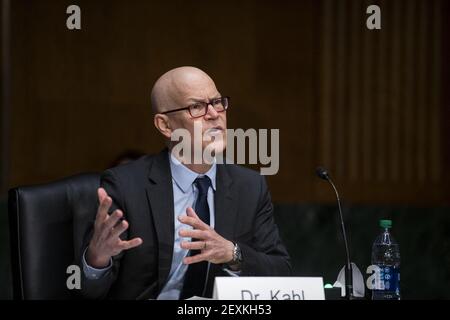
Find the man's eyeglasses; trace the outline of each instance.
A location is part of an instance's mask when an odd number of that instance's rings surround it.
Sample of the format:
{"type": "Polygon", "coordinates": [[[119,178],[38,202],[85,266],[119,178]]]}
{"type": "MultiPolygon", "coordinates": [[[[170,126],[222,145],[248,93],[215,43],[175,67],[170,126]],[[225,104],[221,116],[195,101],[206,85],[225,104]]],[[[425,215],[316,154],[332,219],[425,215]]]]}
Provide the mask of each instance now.
{"type": "Polygon", "coordinates": [[[209,105],[210,105],[214,108],[216,112],[222,112],[228,109],[230,97],[221,97],[219,98],[213,99],[208,102],[197,102],[186,107],[168,111],[160,113],[162,114],[166,114],[170,113],[184,110],[188,110],[192,118],[196,118],[201,117],[207,114],[209,105]]]}

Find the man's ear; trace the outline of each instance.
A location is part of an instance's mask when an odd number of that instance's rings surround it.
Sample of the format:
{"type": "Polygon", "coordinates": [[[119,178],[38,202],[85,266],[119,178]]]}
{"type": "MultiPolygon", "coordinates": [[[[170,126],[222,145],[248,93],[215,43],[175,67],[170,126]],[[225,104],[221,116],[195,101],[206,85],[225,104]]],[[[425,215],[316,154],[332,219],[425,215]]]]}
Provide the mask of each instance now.
{"type": "Polygon", "coordinates": [[[172,130],[170,126],[168,117],[165,115],[160,114],[156,114],[154,117],[154,125],[159,132],[168,139],[170,139],[172,131],[172,130]]]}

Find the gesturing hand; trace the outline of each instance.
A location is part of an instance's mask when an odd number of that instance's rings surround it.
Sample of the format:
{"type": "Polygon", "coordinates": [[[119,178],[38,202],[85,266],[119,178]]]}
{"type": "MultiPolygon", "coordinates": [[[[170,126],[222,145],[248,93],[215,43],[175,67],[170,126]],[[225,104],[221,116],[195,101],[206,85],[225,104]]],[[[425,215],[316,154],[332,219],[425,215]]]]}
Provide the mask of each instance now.
{"type": "Polygon", "coordinates": [[[112,256],[116,255],[123,251],[139,246],[143,242],[141,238],[135,238],[128,241],[121,240],[119,236],[129,227],[128,223],[124,220],[120,222],[119,221],[123,216],[123,212],[120,210],[116,210],[109,216],[108,211],[113,201],[102,187],[97,190],[99,202],[99,205],[94,225],[94,232],[88,248],[86,258],[89,265],[95,268],[103,268],[107,266],[112,256]]]}
{"type": "Polygon", "coordinates": [[[188,237],[198,240],[196,241],[182,241],[180,246],[184,249],[193,250],[200,250],[202,253],[192,256],[185,257],[183,261],[186,265],[203,261],[208,261],[216,264],[229,263],[233,258],[233,254],[234,244],[221,236],[212,228],[207,224],[206,224],[200,219],[192,208],[187,208],[186,212],[188,215],[179,216],[179,221],[185,224],[192,226],[194,230],[187,229],[183,229],[178,232],[181,237],[188,237]]]}

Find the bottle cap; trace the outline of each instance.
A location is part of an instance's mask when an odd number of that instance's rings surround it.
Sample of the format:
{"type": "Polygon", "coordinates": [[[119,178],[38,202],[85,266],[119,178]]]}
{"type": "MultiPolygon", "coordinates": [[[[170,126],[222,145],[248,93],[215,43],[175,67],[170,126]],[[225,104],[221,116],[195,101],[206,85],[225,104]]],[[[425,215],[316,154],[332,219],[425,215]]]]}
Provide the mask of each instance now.
{"type": "Polygon", "coordinates": [[[391,228],[392,226],[392,220],[380,220],[379,223],[380,227],[385,228],[391,228]]]}

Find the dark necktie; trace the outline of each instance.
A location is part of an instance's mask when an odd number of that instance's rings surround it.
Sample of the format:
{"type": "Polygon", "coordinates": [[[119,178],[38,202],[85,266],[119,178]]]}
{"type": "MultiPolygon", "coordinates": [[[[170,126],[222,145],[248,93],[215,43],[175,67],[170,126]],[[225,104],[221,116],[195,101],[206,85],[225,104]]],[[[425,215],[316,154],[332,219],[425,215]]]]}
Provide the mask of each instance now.
{"type": "MultiPolygon", "coordinates": [[[[180,295],[180,299],[185,299],[194,296],[202,296],[206,280],[208,264],[207,260],[201,262],[195,263],[188,266],[185,276],[182,290],[180,295]]],[[[198,194],[194,210],[200,219],[205,223],[209,225],[210,223],[210,213],[207,198],[208,190],[211,185],[211,181],[207,175],[196,179],[193,183],[197,186],[198,194]]],[[[191,250],[188,255],[192,256],[200,253],[200,250],[191,250]]],[[[192,241],[196,241],[198,239],[192,239],[192,241]]]]}

